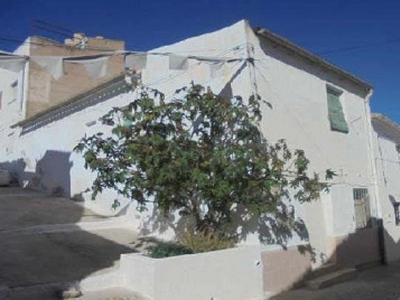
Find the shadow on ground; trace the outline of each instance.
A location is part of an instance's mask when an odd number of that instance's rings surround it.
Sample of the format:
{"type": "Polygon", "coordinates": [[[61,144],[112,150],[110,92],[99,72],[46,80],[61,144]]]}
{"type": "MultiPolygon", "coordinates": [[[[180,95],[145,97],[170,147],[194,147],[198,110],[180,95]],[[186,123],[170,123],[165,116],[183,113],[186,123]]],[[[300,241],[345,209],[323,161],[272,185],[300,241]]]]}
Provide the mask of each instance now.
{"type": "Polygon", "coordinates": [[[44,191],[42,192],[16,186],[0,188],[0,299],[2,286],[9,287],[8,294],[5,299],[58,299],[60,290],[91,275],[107,271],[117,265],[121,254],[141,251],[146,243],[138,240],[137,233],[128,229],[117,228],[111,229],[97,229],[85,231],[77,223],[91,223],[96,228],[95,222],[111,221],[113,217],[105,218],[84,207],[79,202],[59,196],[69,192],[70,180],[69,173],[72,165],[69,161],[69,152],[47,151],[42,160],[36,163],[36,172],[25,172],[26,163],[22,160],[0,164],[0,167],[10,170],[15,177],[14,183],[18,182],[21,177],[29,181],[28,186],[44,191]]]}

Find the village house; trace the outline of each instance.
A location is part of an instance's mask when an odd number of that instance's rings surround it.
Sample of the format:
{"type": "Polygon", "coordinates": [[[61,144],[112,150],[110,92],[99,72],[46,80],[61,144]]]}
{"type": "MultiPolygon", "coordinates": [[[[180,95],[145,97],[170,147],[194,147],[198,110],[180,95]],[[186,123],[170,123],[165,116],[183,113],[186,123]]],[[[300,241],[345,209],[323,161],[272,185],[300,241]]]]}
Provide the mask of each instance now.
{"type": "MultiPolygon", "coordinates": [[[[311,271],[319,269],[334,270],[370,264],[381,260],[378,230],[379,209],[377,189],[374,183],[376,171],[373,152],[374,137],[372,132],[369,101],[372,94],[371,85],[289,41],[265,29],[254,29],[246,21],[241,21],[226,28],[142,53],[124,53],[108,57],[110,73],[97,79],[89,79],[89,71],[82,65],[73,66],[65,62],[65,74],[53,69],[40,67],[31,58],[19,74],[5,69],[0,75],[9,81],[1,80],[3,111],[16,116],[1,125],[0,136],[5,146],[0,153],[0,167],[9,169],[22,184],[81,200],[85,205],[105,215],[116,214],[110,207],[116,197],[122,203],[120,210],[127,208],[130,222],[141,233],[173,238],[173,230],[158,227],[151,210],[144,214],[139,214],[127,199],[121,199],[111,191],[106,191],[94,201],[90,200],[90,186],[94,176],[85,169],[82,157],[72,150],[82,136],[105,130],[97,120],[113,107],[125,105],[134,99],[136,91],[126,91],[127,84],[123,76],[118,76],[122,70],[122,62],[140,75],[139,79],[144,86],[156,88],[165,93],[168,99],[172,97],[176,89],[187,85],[193,81],[225,96],[240,95],[244,98],[257,94],[271,105],[262,105],[262,130],[268,140],[275,141],[284,137],[292,149],[303,149],[311,162],[311,171],[322,174],[327,169],[332,169],[337,175],[331,182],[331,189],[322,195],[320,201],[301,205],[295,204],[296,216],[304,221],[305,227],[303,234],[285,235],[279,232],[267,232],[261,220],[242,224],[240,230],[246,233],[241,244],[260,245],[263,270],[263,288],[266,293],[276,293],[294,286],[311,271]],[[128,55],[135,55],[135,61],[128,59],[128,55]],[[74,74],[73,67],[80,68],[74,74]],[[272,240],[265,236],[273,234],[272,240]],[[313,249],[304,252],[298,249],[313,249]]],[[[89,53],[84,50],[69,50],[51,53],[29,50],[30,45],[14,53],[31,57],[40,54],[51,56],[89,56],[96,52],[89,53]]],[[[123,42],[113,42],[112,50],[123,50],[123,42]]],[[[93,41],[107,43],[104,38],[93,41]]],[[[84,59],[100,59],[105,56],[93,57],[84,59]]]]}
{"type": "Polygon", "coordinates": [[[374,159],[377,171],[376,178],[376,185],[379,195],[380,213],[383,223],[384,233],[384,238],[385,260],[389,263],[400,259],[400,245],[399,241],[400,237],[400,188],[398,182],[400,175],[400,126],[389,118],[381,114],[374,113],[372,116],[372,124],[374,132],[374,159]]]}

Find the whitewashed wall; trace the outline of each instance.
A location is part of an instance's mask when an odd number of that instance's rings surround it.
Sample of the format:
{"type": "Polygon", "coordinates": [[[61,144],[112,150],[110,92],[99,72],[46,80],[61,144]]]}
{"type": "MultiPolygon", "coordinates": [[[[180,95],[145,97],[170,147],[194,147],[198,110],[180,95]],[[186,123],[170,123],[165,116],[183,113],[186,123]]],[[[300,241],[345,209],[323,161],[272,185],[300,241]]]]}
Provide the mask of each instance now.
{"type": "MultiPolygon", "coordinates": [[[[350,233],[355,230],[351,216],[353,187],[368,187],[373,206],[374,198],[371,182],[371,168],[368,152],[368,118],[366,96],[365,92],[345,80],[322,70],[298,57],[257,38],[246,21],[240,21],[232,26],[207,34],[153,50],[160,52],[171,52],[183,55],[199,55],[238,58],[246,58],[246,46],[253,45],[256,62],[256,73],[257,92],[272,104],[272,109],[266,106],[262,106],[263,117],[262,128],[268,139],[274,141],[284,137],[293,148],[304,149],[311,161],[312,171],[323,173],[329,167],[340,175],[335,179],[331,193],[324,195],[322,201],[298,207],[299,216],[305,219],[309,236],[320,257],[329,256],[331,250],[329,238],[350,233]],[[350,132],[346,134],[331,131],[329,125],[326,92],[327,83],[343,90],[343,105],[350,132]]],[[[21,136],[17,129],[12,137],[5,138],[15,148],[12,154],[2,154],[1,161],[12,161],[23,160],[25,172],[37,172],[37,165],[50,149],[49,161],[54,160],[60,153],[64,153],[64,166],[70,169],[67,175],[70,185],[68,189],[72,196],[80,195],[87,205],[104,214],[112,214],[111,205],[116,196],[113,192],[104,193],[93,203],[90,199],[90,193],[84,192],[91,183],[93,175],[83,169],[83,160],[76,154],[70,152],[82,136],[104,130],[98,123],[93,126],[86,126],[89,122],[96,120],[113,106],[128,104],[132,99],[134,94],[124,94],[50,124],[21,136]]],[[[170,71],[168,65],[168,56],[149,56],[147,66],[143,73],[144,84],[162,91],[170,98],[177,88],[187,85],[192,81],[212,88],[214,92],[220,92],[228,81],[234,77],[230,87],[234,95],[250,96],[252,92],[250,68],[241,68],[244,62],[240,61],[229,63],[218,73],[212,79],[208,63],[190,62],[189,71],[170,71]]],[[[132,206],[130,212],[133,224],[146,232],[152,232],[156,227],[151,219],[152,211],[140,216],[132,206]]],[[[54,176],[43,184],[50,190],[66,179],[54,169],[54,176]]],[[[302,244],[309,242],[294,235],[288,246],[302,244]]],[[[259,243],[258,233],[248,235],[246,243],[259,243]]],[[[266,249],[275,249],[275,245],[264,245],[266,249]]],[[[173,232],[169,231],[166,237],[171,236],[173,232]]]]}
{"type": "MultiPolygon", "coordinates": [[[[10,126],[24,119],[25,115],[25,106],[27,78],[28,63],[18,72],[16,72],[0,68],[0,91],[2,94],[2,102],[0,112],[0,161],[4,161],[6,157],[14,152],[15,142],[14,130],[10,130],[10,126]]],[[[29,52],[29,38],[23,44],[14,51],[15,54],[22,55],[27,55],[29,52]]]]}
{"type": "Polygon", "coordinates": [[[399,131],[383,122],[378,119],[373,118],[372,122],[374,129],[375,145],[374,143],[375,159],[377,167],[377,184],[379,188],[380,204],[384,228],[385,246],[386,257],[389,262],[400,259],[400,225],[396,225],[393,202],[400,202],[400,187],[399,183],[400,175],[400,155],[395,146],[400,144],[400,131],[399,131]]]}

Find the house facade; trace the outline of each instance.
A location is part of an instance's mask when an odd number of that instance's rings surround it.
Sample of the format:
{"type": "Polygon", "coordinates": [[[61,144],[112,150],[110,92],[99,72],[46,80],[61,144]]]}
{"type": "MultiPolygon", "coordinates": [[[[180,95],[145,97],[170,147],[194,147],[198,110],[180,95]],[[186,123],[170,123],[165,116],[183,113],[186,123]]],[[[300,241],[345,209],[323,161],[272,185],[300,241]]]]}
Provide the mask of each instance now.
{"type": "MultiPolygon", "coordinates": [[[[370,85],[294,44],[264,29],[254,29],[244,20],[226,28],[149,51],[140,77],[143,85],[160,90],[170,99],[176,90],[193,82],[209,87],[215,92],[225,96],[240,95],[244,98],[257,94],[271,104],[261,106],[263,116],[261,128],[267,139],[274,142],[284,137],[292,149],[303,149],[311,162],[311,171],[322,174],[329,168],[338,174],[331,182],[331,189],[322,195],[320,201],[304,204],[294,204],[296,216],[304,221],[305,230],[303,235],[280,236],[280,232],[272,232],[273,240],[266,241],[263,235],[270,234],[260,219],[243,224],[240,230],[247,233],[241,243],[261,245],[264,276],[264,290],[268,293],[275,293],[291,287],[303,279],[310,271],[327,266],[342,268],[380,261],[377,219],[380,217],[377,202],[377,189],[373,179],[376,173],[376,167],[372,159],[373,137],[371,125],[369,101],[373,91],[370,85]],[[181,65],[177,68],[176,59],[184,58],[181,65]],[[305,252],[300,249],[311,249],[305,252]]],[[[59,105],[48,107],[9,128],[1,137],[10,147],[11,151],[0,153],[1,166],[11,168],[23,183],[54,193],[58,193],[81,200],[86,205],[103,214],[116,214],[110,208],[115,198],[120,200],[122,208],[128,207],[129,221],[142,233],[172,238],[174,224],[163,224],[151,209],[146,213],[139,214],[128,199],[122,199],[111,191],[106,191],[94,201],[90,200],[90,186],[95,176],[84,169],[83,159],[72,150],[84,134],[90,135],[105,130],[97,120],[113,107],[126,105],[136,96],[136,91],[126,92],[124,77],[115,77],[103,82],[59,105]]]]}
{"type": "Polygon", "coordinates": [[[382,219],[384,231],[383,232],[384,238],[385,260],[389,263],[394,261],[400,259],[400,188],[398,182],[400,175],[400,126],[396,123],[385,116],[380,114],[372,114],[372,124],[374,131],[374,136],[375,140],[374,147],[374,159],[377,168],[376,183],[378,190],[380,202],[380,214],[382,219]]]}

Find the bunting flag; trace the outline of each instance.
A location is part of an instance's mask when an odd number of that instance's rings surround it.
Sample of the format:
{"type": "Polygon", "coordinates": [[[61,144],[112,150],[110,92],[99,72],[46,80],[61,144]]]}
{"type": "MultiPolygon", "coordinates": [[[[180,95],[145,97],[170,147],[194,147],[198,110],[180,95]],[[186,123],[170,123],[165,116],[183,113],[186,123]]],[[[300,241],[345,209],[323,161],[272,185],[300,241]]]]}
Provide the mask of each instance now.
{"type": "Polygon", "coordinates": [[[27,60],[26,58],[16,57],[9,57],[0,55],[0,68],[9,70],[10,71],[19,73],[23,68],[27,60]]]}
{"type": "Polygon", "coordinates": [[[16,55],[8,52],[0,51],[0,68],[6,69],[10,71],[17,72],[21,71],[25,64],[28,58],[23,56],[16,55]]]}
{"type": "Polygon", "coordinates": [[[146,68],[147,62],[147,54],[137,53],[129,53],[125,55],[125,68],[133,69],[134,70],[141,70],[146,68]]]}
{"type": "Polygon", "coordinates": [[[212,61],[214,62],[209,62],[210,74],[211,78],[216,78],[220,77],[224,75],[224,66],[225,62],[221,61],[212,61]]]}
{"type": "Polygon", "coordinates": [[[69,58],[65,59],[65,61],[71,63],[80,64],[84,66],[89,77],[96,79],[103,77],[107,75],[108,67],[108,62],[109,56],[102,56],[100,57],[93,58],[87,59],[79,59],[69,58]]]}
{"type": "Polygon", "coordinates": [[[187,70],[188,68],[188,57],[175,55],[171,54],[170,56],[169,54],[169,69],[172,70],[187,70]]]}
{"type": "Polygon", "coordinates": [[[61,56],[21,56],[14,54],[0,51],[0,68],[7,69],[18,73],[24,66],[27,60],[30,59],[41,66],[57,80],[64,75],[64,62],[79,64],[84,66],[89,77],[96,79],[107,75],[108,69],[108,61],[111,56],[124,55],[125,68],[127,68],[135,71],[145,69],[147,65],[147,55],[169,56],[169,70],[188,70],[189,63],[189,59],[195,60],[209,65],[210,73],[211,78],[215,78],[222,77],[226,71],[224,67],[227,62],[242,60],[244,58],[231,58],[209,57],[188,55],[184,56],[171,53],[119,51],[115,51],[96,55],[74,56],[63,57],[61,56]]]}
{"type": "Polygon", "coordinates": [[[32,55],[31,60],[38,64],[42,67],[57,80],[64,75],[63,58],[64,57],[48,56],[33,56],[32,55]]]}

